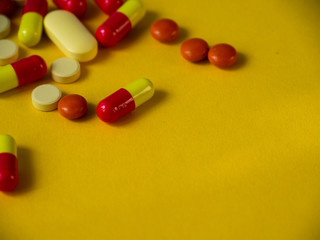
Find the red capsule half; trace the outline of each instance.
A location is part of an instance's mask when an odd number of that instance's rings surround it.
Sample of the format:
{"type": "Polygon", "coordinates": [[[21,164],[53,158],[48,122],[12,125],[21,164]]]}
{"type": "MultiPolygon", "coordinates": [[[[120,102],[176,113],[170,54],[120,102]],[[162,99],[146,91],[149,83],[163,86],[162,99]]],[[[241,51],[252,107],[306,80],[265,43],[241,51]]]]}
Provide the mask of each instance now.
{"type": "Polygon", "coordinates": [[[0,14],[9,15],[12,13],[15,7],[13,0],[0,0],[0,14]]]}
{"type": "Polygon", "coordinates": [[[6,192],[14,190],[18,184],[18,169],[17,152],[15,140],[10,136],[6,134],[0,134],[0,191],[4,191],[6,192]]]}
{"type": "Polygon", "coordinates": [[[110,15],[116,11],[123,3],[125,1],[121,0],[95,0],[96,3],[101,10],[108,15],[110,15]]]}
{"type": "Polygon", "coordinates": [[[45,16],[47,12],[48,6],[47,0],[26,0],[22,13],[22,15],[23,15],[30,12],[34,12],[39,14],[43,17],[45,16]]]}
{"type": "Polygon", "coordinates": [[[47,67],[46,63],[43,58],[37,55],[34,55],[27,58],[25,58],[11,64],[17,76],[18,80],[18,86],[22,86],[40,79],[45,76],[45,75],[47,71],[47,67]]]}
{"type": "Polygon", "coordinates": [[[80,18],[84,16],[86,12],[87,8],[87,0],[53,0],[53,1],[59,8],[70,12],[80,18]]]}

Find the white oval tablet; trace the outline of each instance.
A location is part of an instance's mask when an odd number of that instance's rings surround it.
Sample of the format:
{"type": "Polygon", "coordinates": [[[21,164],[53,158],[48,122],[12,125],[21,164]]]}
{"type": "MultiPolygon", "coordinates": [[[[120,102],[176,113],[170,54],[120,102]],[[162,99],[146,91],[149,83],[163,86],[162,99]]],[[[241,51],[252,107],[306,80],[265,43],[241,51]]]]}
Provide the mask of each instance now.
{"type": "Polygon", "coordinates": [[[61,10],[50,11],[45,17],[44,20],[44,24],[45,30],[48,36],[60,49],[66,56],[73,58],[81,62],[91,61],[97,54],[98,46],[97,42],[95,38],[81,22],[75,15],[67,11],[61,10]]]}
{"type": "Polygon", "coordinates": [[[52,111],[56,109],[57,109],[58,103],[62,95],[61,90],[57,87],[53,85],[49,84],[44,84],[35,88],[32,92],[32,102],[35,108],[36,108],[41,111],[52,111]]]}
{"type": "Polygon", "coordinates": [[[76,81],[80,76],[80,66],[79,62],[74,59],[70,58],[61,58],[54,61],[51,66],[51,71],[53,80],[60,83],[70,83],[76,81]]]}
{"type": "Polygon", "coordinates": [[[19,53],[18,49],[19,49],[17,44],[16,43],[12,41],[7,39],[2,39],[4,40],[0,40],[0,66],[3,66],[11,63],[16,61],[18,58],[19,53]]]}
{"type": "Polygon", "coordinates": [[[0,39],[6,38],[9,35],[11,27],[11,23],[8,17],[2,14],[0,14],[0,39]]]}

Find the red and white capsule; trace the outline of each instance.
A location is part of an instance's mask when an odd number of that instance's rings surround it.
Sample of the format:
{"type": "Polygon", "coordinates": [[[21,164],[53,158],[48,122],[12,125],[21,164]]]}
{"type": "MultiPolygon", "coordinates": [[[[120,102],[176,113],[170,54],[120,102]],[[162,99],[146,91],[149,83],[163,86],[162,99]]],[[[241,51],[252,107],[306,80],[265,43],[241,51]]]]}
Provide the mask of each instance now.
{"type": "Polygon", "coordinates": [[[4,134],[0,134],[0,191],[2,191],[6,192],[14,190],[18,184],[18,166],[17,153],[17,149],[15,141],[10,135],[4,134]]]}
{"type": "Polygon", "coordinates": [[[47,71],[47,67],[46,63],[42,57],[34,55],[27,58],[22,59],[18,61],[2,67],[0,67],[0,94],[11,89],[22,86],[24,85],[38,80],[45,76],[47,71]]]}
{"type": "Polygon", "coordinates": [[[115,121],[129,113],[142,104],[149,100],[154,94],[154,88],[152,83],[149,79],[141,78],[124,87],[120,89],[106,98],[99,102],[96,111],[98,116],[102,121],[106,122],[111,123],[115,121]]]}
{"type": "Polygon", "coordinates": [[[142,3],[138,0],[128,0],[115,12],[97,29],[96,33],[96,37],[98,41],[102,46],[107,47],[111,47],[115,45],[128,34],[135,25],[144,17],[145,13],[145,9],[142,3]]]}
{"type": "Polygon", "coordinates": [[[53,1],[60,9],[68,11],[80,18],[84,16],[86,12],[87,8],[87,0],[53,0],[53,1]]]}

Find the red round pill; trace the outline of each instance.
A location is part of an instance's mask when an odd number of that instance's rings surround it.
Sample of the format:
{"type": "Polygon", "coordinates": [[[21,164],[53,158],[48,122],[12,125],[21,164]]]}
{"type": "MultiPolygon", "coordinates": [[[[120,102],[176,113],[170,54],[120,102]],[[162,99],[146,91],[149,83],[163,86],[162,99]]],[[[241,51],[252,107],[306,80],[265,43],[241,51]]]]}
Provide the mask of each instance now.
{"type": "Polygon", "coordinates": [[[193,39],[189,39],[182,43],[180,50],[181,51],[181,55],[187,60],[193,62],[197,62],[202,60],[206,58],[208,53],[209,47],[207,42],[202,39],[198,38],[191,38],[193,39]]]}
{"type": "Polygon", "coordinates": [[[58,110],[60,114],[66,118],[71,119],[76,119],[82,117],[87,111],[87,102],[85,98],[79,95],[75,94],[65,96],[59,101],[58,106],[58,110]]]}
{"type": "Polygon", "coordinates": [[[208,53],[208,58],[211,63],[217,66],[222,68],[230,66],[235,63],[235,62],[237,58],[237,53],[235,49],[235,48],[228,44],[217,44],[210,48],[209,52],[208,53]]]}
{"type": "Polygon", "coordinates": [[[160,19],[156,21],[151,25],[150,30],[151,35],[157,40],[161,42],[169,42],[177,38],[179,32],[179,28],[177,24],[177,23],[170,19],[160,19]]]}

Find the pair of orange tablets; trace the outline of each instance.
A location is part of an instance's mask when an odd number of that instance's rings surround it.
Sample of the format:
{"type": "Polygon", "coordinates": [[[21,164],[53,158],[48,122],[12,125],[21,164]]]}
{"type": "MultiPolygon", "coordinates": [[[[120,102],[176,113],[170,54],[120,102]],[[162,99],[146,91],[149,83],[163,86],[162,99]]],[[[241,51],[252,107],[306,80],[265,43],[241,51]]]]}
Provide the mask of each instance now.
{"type": "MultiPolygon", "coordinates": [[[[198,62],[208,58],[211,63],[217,66],[222,68],[231,66],[236,61],[237,57],[237,53],[234,47],[228,44],[219,44],[215,45],[209,49],[208,43],[202,39],[198,38],[193,38],[185,41],[181,46],[181,55],[187,60],[193,62],[198,62]]],[[[170,19],[160,19],[155,22],[151,25],[150,32],[152,36],[156,39],[161,42],[168,42],[172,41],[178,37],[179,31],[179,27],[176,22],[170,19]]]]}

